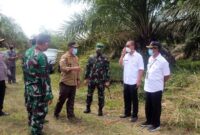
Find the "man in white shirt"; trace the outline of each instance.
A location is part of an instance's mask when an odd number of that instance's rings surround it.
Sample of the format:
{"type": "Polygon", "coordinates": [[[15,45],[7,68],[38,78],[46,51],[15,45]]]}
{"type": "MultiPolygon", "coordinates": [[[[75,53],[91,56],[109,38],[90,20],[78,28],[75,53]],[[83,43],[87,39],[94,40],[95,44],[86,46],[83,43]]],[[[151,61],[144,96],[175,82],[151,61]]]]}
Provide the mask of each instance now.
{"type": "Polygon", "coordinates": [[[165,58],[160,54],[161,46],[159,42],[153,41],[152,41],[149,46],[147,46],[150,57],[148,61],[147,70],[145,80],[144,87],[146,98],[145,106],[146,122],[145,122],[140,126],[144,127],[148,127],[148,130],[152,132],[160,129],[160,125],[161,107],[162,93],[164,89],[165,83],[169,78],[170,74],[169,64],[165,58]]]}
{"type": "Polygon", "coordinates": [[[138,96],[137,89],[140,87],[141,83],[141,79],[143,75],[144,69],[144,65],[142,56],[136,51],[136,45],[134,41],[129,41],[126,43],[126,47],[122,50],[122,52],[121,56],[119,60],[119,64],[123,66],[124,74],[123,72],[124,91],[123,90],[124,98],[124,115],[120,116],[120,118],[126,118],[131,116],[131,122],[136,122],[138,118],[138,96]],[[131,115],[131,111],[132,109],[132,113],[131,115]]]}

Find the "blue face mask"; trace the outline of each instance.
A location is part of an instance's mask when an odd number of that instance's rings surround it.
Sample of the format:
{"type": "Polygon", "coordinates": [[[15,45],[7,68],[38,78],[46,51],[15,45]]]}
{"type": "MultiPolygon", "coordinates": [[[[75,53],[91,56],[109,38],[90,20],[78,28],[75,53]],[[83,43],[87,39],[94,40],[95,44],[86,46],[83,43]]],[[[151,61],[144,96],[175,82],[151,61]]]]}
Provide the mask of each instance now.
{"type": "Polygon", "coordinates": [[[151,57],[153,54],[153,50],[152,49],[148,49],[148,53],[151,57]]]}
{"type": "Polygon", "coordinates": [[[77,48],[73,48],[73,52],[72,50],[73,55],[76,55],[78,51],[78,49],[77,48]]]}

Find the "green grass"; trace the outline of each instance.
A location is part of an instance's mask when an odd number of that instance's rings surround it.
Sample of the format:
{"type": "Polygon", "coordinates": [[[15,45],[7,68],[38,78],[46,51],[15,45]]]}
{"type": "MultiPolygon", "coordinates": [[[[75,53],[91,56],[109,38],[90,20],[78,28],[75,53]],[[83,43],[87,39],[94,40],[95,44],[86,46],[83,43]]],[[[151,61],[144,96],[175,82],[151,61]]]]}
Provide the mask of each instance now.
{"type": "Polygon", "coordinates": [[[176,68],[176,70],[183,70],[183,68],[186,72],[186,70],[192,72],[199,72],[200,70],[200,61],[196,61],[186,60],[179,60],[181,61],[177,61],[176,68]]]}
{"type": "MultiPolygon", "coordinates": [[[[75,115],[82,120],[74,123],[70,122],[66,119],[66,113],[64,105],[61,113],[61,117],[58,121],[53,118],[53,113],[56,102],[58,97],[59,91],[59,86],[60,74],[56,73],[51,75],[52,88],[54,96],[53,104],[49,106],[49,112],[47,116],[49,123],[45,124],[43,130],[46,135],[79,135],[136,135],[151,135],[152,133],[150,133],[145,129],[140,128],[140,123],[145,120],[144,105],[144,98],[143,85],[139,91],[140,95],[139,118],[138,122],[134,124],[130,123],[128,119],[123,120],[118,117],[123,111],[123,104],[122,85],[118,83],[112,84],[110,88],[111,93],[109,94],[107,88],[105,92],[106,98],[106,102],[104,110],[105,115],[102,117],[97,116],[98,103],[97,98],[97,92],[95,91],[93,104],[92,105],[92,113],[87,115],[83,113],[85,106],[85,101],[87,92],[87,88],[83,83],[77,91],[75,105],[75,115]]],[[[166,86],[166,90],[163,95],[163,109],[161,119],[161,127],[162,129],[158,132],[154,133],[156,135],[164,134],[165,135],[195,135],[200,134],[199,128],[195,129],[195,119],[200,119],[200,101],[199,94],[200,86],[199,82],[200,78],[200,73],[192,73],[187,70],[175,70],[172,75],[166,86]]],[[[21,71],[21,67],[18,66],[17,71],[17,80],[18,84],[11,85],[7,85],[7,89],[5,98],[4,109],[5,111],[10,113],[10,115],[6,117],[0,117],[0,135],[27,135],[29,131],[27,124],[27,113],[24,104],[24,99],[23,95],[24,89],[21,71]]],[[[121,67],[118,66],[117,60],[111,62],[111,70],[114,73],[121,71],[121,67]]],[[[84,68],[87,57],[81,57],[81,67],[84,68]]],[[[121,74],[120,76],[114,78],[121,78],[121,74]]],[[[19,60],[17,65],[19,65],[20,61],[19,60]]]]}

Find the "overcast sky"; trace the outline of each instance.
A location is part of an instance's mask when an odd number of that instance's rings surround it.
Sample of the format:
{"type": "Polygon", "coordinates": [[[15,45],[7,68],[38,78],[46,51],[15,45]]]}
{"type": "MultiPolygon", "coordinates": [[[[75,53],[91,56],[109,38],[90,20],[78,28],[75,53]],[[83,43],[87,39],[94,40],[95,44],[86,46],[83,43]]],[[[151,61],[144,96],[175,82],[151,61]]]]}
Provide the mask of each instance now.
{"type": "Polygon", "coordinates": [[[64,20],[69,20],[71,15],[72,17],[75,12],[80,13],[85,7],[84,5],[80,4],[72,5],[68,5],[64,3],[63,4],[63,0],[0,0],[0,12],[7,16],[11,17],[15,19],[16,23],[20,25],[27,36],[30,37],[31,35],[38,34],[40,29],[43,28],[50,30],[56,30],[60,27],[64,20]]]}

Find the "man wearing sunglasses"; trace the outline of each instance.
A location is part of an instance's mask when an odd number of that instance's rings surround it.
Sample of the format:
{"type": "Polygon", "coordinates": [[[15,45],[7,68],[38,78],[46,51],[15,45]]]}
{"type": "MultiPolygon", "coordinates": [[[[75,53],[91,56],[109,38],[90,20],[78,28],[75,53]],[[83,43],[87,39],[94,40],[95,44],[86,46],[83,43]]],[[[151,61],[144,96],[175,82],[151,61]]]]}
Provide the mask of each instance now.
{"type": "Polygon", "coordinates": [[[169,78],[170,74],[169,64],[165,58],[160,54],[161,46],[159,42],[153,41],[152,41],[149,46],[147,46],[150,57],[148,61],[147,69],[144,86],[145,93],[146,97],[145,106],[146,122],[145,122],[140,126],[144,127],[148,127],[148,130],[152,132],[160,129],[160,125],[161,107],[162,93],[164,89],[165,83],[169,78]]]}
{"type": "Polygon", "coordinates": [[[137,91],[141,84],[141,79],[143,75],[144,67],[143,59],[141,55],[136,51],[136,42],[131,40],[127,42],[126,45],[122,51],[122,52],[121,56],[119,60],[119,64],[123,66],[123,73],[124,91],[123,90],[124,98],[124,114],[119,117],[121,118],[126,118],[131,116],[131,122],[136,122],[138,118],[138,93],[137,91]],[[131,115],[131,111],[132,109],[132,113],[131,115]]]}

